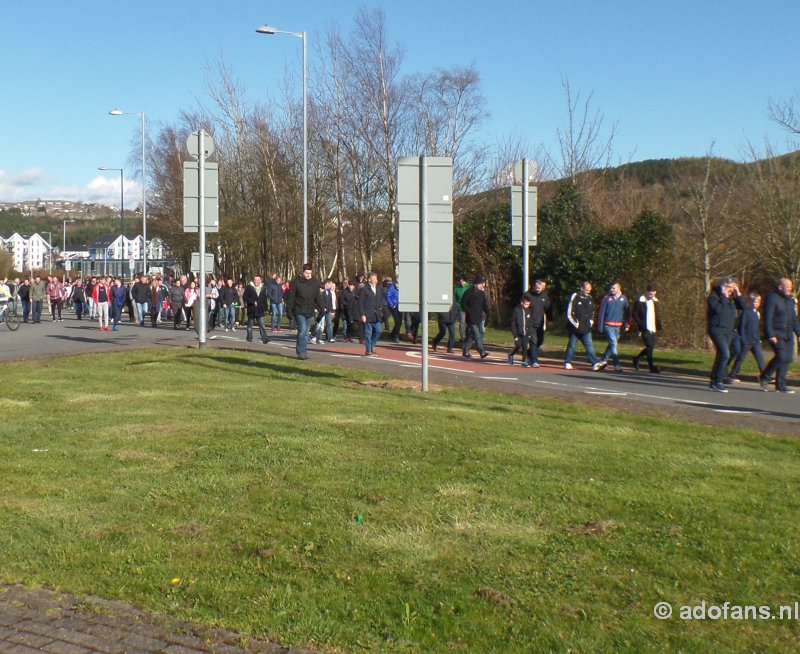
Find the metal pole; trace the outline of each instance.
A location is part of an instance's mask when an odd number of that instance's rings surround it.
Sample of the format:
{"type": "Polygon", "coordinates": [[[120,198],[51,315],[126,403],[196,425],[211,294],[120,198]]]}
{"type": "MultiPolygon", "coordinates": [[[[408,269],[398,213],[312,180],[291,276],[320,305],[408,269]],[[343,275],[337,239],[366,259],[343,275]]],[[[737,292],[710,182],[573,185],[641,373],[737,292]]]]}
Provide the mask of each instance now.
{"type": "Polygon", "coordinates": [[[419,199],[420,205],[420,270],[419,274],[420,290],[420,325],[422,329],[421,370],[421,392],[428,392],[428,286],[427,273],[428,251],[428,221],[427,198],[427,158],[423,155],[420,159],[420,195],[419,199]]]}
{"type": "Polygon", "coordinates": [[[121,198],[120,224],[120,234],[124,236],[124,194],[123,187],[124,183],[123,176],[123,169],[120,169],[121,198]]]}
{"type": "Polygon", "coordinates": [[[63,238],[62,255],[63,257],[63,252],[67,251],[66,250],[66,225],[67,221],[66,218],[63,222],[63,238]]]}
{"type": "Polygon", "coordinates": [[[303,254],[303,263],[308,262],[308,171],[307,152],[308,148],[307,131],[307,57],[306,31],[302,31],[303,63],[303,245],[304,249],[303,254]]]}
{"type": "Polygon", "coordinates": [[[205,133],[204,129],[199,129],[199,194],[198,213],[199,251],[200,259],[199,263],[200,293],[200,302],[195,326],[198,328],[199,349],[204,349],[206,345],[206,307],[205,253],[206,245],[205,220],[205,145],[204,141],[205,133]]]}
{"type": "Polygon", "coordinates": [[[145,146],[145,113],[141,111],[142,135],[142,184],[143,230],[143,274],[147,275],[147,233],[146,224],[147,220],[146,197],[146,169],[145,146]]]}
{"type": "Polygon", "coordinates": [[[526,158],[522,158],[522,236],[523,258],[523,279],[522,292],[525,293],[529,287],[529,264],[528,217],[529,213],[528,202],[528,163],[526,158]]]}

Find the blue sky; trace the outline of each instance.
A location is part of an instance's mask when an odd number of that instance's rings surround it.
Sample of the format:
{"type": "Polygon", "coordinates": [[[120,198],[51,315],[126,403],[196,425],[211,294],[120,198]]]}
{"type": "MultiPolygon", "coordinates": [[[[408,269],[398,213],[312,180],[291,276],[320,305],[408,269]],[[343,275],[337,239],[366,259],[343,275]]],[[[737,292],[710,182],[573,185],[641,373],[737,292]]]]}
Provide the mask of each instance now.
{"type": "Polygon", "coordinates": [[[136,207],[141,191],[129,161],[131,142],[140,127],[139,116],[111,117],[107,112],[113,108],[146,113],[151,133],[206,99],[206,66],[223,59],[244,85],[252,102],[278,93],[287,69],[300,71],[300,41],[291,37],[257,35],[254,28],[265,23],[290,31],[308,31],[310,66],[316,54],[312,42],[335,22],[348,33],[359,5],[384,9],[390,40],[404,46],[406,73],[428,72],[438,67],[474,65],[482,76],[482,89],[492,116],[483,127],[485,141],[496,142],[509,133],[518,133],[532,145],[556,151],[556,130],[567,121],[562,78],[585,96],[593,92],[593,107],[616,125],[615,162],[707,154],[713,143],[716,155],[741,160],[748,140],[758,145],[767,137],[782,151],[792,148],[785,133],[767,119],[767,102],[800,94],[800,49],[797,45],[800,3],[795,0],[592,1],[482,0],[219,0],[203,3],[180,0],[5,0],[0,20],[0,202],[39,198],[119,202],[118,172],[99,173],[97,166],[125,167],[125,206],[136,207]]]}

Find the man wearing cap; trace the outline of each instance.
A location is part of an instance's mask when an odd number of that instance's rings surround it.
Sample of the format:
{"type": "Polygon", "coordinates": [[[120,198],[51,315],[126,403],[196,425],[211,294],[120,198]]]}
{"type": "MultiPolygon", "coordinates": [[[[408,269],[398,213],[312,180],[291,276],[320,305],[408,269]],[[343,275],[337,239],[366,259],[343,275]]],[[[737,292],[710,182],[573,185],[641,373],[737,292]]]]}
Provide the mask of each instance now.
{"type": "Polygon", "coordinates": [[[299,359],[303,360],[307,359],[307,347],[310,322],[316,312],[321,315],[325,310],[321,300],[320,283],[313,275],[313,266],[309,263],[304,263],[301,271],[292,282],[286,301],[286,306],[290,311],[297,324],[296,353],[299,359]]]}
{"type": "Polygon", "coordinates": [[[709,389],[717,392],[728,393],[725,383],[727,379],[727,366],[737,313],[745,308],[737,282],[731,277],[725,277],[720,282],[718,286],[713,288],[707,299],[707,330],[716,352],[713,367],[711,372],[709,389]]]}
{"type": "Polygon", "coordinates": [[[470,350],[474,341],[481,358],[485,358],[489,355],[484,348],[481,330],[481,324],[490,312],[485,292],[485,279],[481,276],[476,276],[473,285],[464,292],[461,300],[461,304],[465,317],[467,332],[463,347],[463,357],[471,358],[470,350]]]}
{"type": "Polygon", "coordinates": [[[775,375],[775,387],[778,392],[794,394],[794,390],[788,388],[786,381],[789,367],[793,358],[797,338],[800,338],[800,324],[797,313],[797,304],[793,294],[793,281],[787,278],[779,279],[775,289],[767,298],[764,311],[765,325],[765,334],[774,351],[774,356],[769,362],[759,380],[762,389],[769,390],[769,380],[775,375]]]}

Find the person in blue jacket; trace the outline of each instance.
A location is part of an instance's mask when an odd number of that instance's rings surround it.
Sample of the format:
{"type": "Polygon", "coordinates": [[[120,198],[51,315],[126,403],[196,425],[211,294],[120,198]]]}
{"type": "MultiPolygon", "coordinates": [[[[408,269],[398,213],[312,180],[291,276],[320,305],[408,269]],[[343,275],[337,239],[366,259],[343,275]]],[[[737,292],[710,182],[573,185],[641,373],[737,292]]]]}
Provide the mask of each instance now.
{"type": "Polygon", "coordinates": [[[797,303],[793,295],[793,282],[787,278],[778,280],[776,289],[767,297],[764,310],[765,334],[774,351],[774,356],[767,365],[759,380],[762,389],[769,390],[769,381],[775,376],[775,388],[778,392],[794,394],[794,390],[788,388],[786,381],[789,367],[793,358],[797,341],[800,336],[800,323],[797,312],[797,303]]]}
{"type": "Polygon", "coordinates": [[[742,312],[739,327],[739,335],[741,348],[729,373],[729,379],[733,382],[739,382],[738,373],[748,353],[752,352],[758,366],[759,374],[764,373],[765,363],[761,347],[760,318],[759,310],[761,303],[761,296],[757,293],[750,293],[746,309],[742,312]]]}
{"type": "Polygon", "coordinates": [[[707,299],[707,330],[716,352],[714,362],[711,373],[709,389],[717,392],[728,393],[725,383],[727,376],[727,366],[737,313],[745,308],[737,282],[731,277],[725,277],[720,282],[718,286],[713,288],[707,299]]]}

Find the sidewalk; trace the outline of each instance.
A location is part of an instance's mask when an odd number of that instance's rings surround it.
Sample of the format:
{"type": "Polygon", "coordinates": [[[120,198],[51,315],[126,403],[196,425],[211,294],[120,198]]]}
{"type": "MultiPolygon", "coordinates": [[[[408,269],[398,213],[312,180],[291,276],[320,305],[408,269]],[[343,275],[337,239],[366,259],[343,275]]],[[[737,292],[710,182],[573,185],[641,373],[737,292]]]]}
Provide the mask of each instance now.
{"type": "Polygon", "coordinates": [[[94,597],[80,598],[43,589],[29,590],[21,586],[0,586],[0,654],[33,654],[38,651],[54,654],[311,654],[313,650],[299,649],[288,650],[273,642],[256,640],[231,632],[188,623],[182,623],[146,613],[122,602],[109,601],[94,597]]]}

